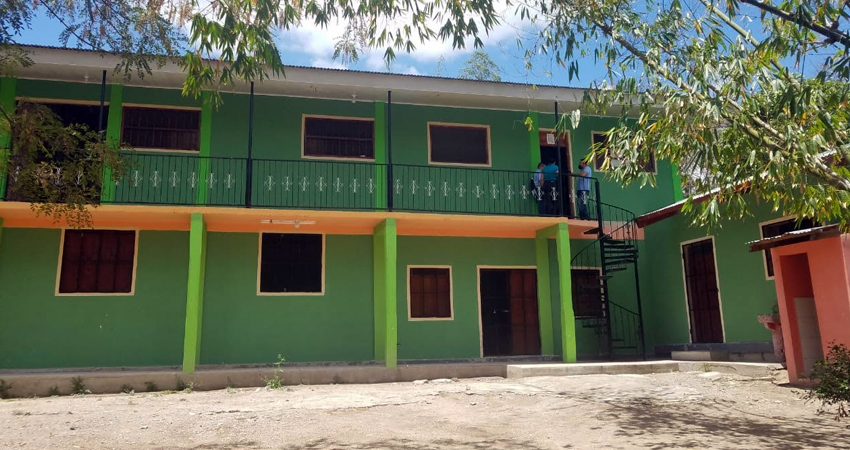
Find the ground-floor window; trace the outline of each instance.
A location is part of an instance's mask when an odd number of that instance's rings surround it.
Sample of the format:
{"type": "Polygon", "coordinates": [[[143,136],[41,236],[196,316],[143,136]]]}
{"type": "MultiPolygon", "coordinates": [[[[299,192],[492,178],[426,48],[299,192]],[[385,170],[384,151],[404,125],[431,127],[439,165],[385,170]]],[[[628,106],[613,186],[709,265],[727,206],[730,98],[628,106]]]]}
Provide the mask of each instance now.
{"type": "Polygon", "coordinates": [[[432,266],[426,267],[408,266],[408,318],[412,320],[451,320],[453,316],[453,310],[451,276],[451,266],[432,266]]]}
{"type": "Polygon", "coordinates": [[[273,295],[317,294],[322,294],[324,287],[324,235],[317,234],[269,233],[261,233],[260,242],[258,293],[273,295]]]}
{"type": "Polygon", "coordinates": [[[64,230],[61,249],[59,276],[57,294],[133,294],[137,241],[137,231],[131,230],[64,230]]]}
{"type": "Polygon", "coordinates": [[[571,271],[573,298],[573,304],[574,314],[576,318],[600,318],[604,317],[603,299],[603,286],[601,280],[601,270],[598,268],[572,268],[571,271]]]}

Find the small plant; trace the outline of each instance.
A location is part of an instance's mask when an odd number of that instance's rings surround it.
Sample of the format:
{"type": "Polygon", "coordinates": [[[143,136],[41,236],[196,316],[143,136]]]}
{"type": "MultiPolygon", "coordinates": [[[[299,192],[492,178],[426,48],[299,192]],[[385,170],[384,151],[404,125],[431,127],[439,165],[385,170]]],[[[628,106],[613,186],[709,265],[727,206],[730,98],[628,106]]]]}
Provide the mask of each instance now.
{"type": "Polygon", "coordinates": [[[135,390],[134,390],[133,386],[132,386],[128,384],[123,384],[121,387],[121,392],[125,394],[135,394],[135,390]]]}
{"type": "Polygon", "coordinates": [[[820,401],[818,412],[823,413],[835,407],[836,413],[835,420],[850,417],[850,350],[843,344],[832,344],[825,360],[816,362],[810,378],[814,383],[813,389],[805,395],[806,401],[820,401]]]}
{"type": "Polygon", "coordinates": [[[176,386],[176,390],[179,392],[184,392],[189,393],[193,392],[194,388],[194,383],[193,381],[185,382],[180,378],[178,376],[176,386]]]}
{"type": "Polygon", "coordinates": [[[264,380],[268,389],[277,390],[283,388],[283,381],[280,375],[282,371],[281,366],[285,363],[285,359],[279,354],[275,363],[273,364],[274,368],[273,375],[270,377],[263,377],[263,381],[264,380]]]}
{"type": "Polygon", "coordinates": [[[54,386],[48,389],[47,395],[50,397],[61,396],[58,386],[54,385],[54,386]]]}
{"type": "Polygon", "coordinates": [[[9,394],[10,389],[11,390],[13,383],[6,383],[5,380],[0,379],[0,399],[4,399],[8,398],[9,394]]]}
{"type": "Polygon", "coordinates": [[[159,390],[158,386],[155,382],[151,381],[147,381],[146,383],[145,381],[145,387],[147,392],[155,392],[159,390]]]}
{"type": "Polygon", "coordinates": [[[87,389],[82,377],[73,377],[71,380],[72,387],[71,391],[73,395],[82,395],[92,393],[87,389]]]}

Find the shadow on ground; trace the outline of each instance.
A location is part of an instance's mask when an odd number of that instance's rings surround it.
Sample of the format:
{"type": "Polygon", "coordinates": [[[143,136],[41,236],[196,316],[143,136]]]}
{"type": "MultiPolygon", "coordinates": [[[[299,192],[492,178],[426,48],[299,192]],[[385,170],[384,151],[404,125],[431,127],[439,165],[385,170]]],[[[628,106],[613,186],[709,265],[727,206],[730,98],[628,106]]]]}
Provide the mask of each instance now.
{"type": "Polygon", "coordinates": [[[791,418],[750,413],[743,417],[730,417],[733,410],[738,415],[744,412],[737,408],[733,402],[706,404],[654,402],[645,400],[622,404],[610,404],[610,409],[600,415],[600,419],[613,422],[619,429],[614,435],[626,442],[632,441],[644,447],[655,449],[680,448],[722,448],[735,447],[766,448],[787,450],[809,448],[846,448],[850,442],[850,430],[845,423],[836,423],[830,416],[814,416],[810,418],[791,418]]]}
{"type": "MultiPolygon", "coordinates": [[[[273,448],[283,450],[416,450],[514,450],[518,449],[529,450],[544,450],[530,441],[508,439],[470,440],[441,439],[428,442],[422,442],[405,439],[392,439],[354,443],[341,442],[329,439],[317,439],[306,443],[271,447],[261,446],[254,442],[239,442],[223,444],[207,444],[191,447],[191,450],[223,450],[240,449],[249,450],[273,448]]],[[[162,448],[158,450],[170,450],[170,448],[162,448]]]]}

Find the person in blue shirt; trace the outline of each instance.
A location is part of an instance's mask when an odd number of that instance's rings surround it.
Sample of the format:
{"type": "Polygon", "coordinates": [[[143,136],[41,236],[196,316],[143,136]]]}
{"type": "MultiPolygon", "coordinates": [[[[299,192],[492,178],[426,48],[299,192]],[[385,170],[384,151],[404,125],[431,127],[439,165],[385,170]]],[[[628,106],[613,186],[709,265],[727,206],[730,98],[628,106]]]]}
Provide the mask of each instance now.
{"type": "Polygon", "coordinates": [[[546,165],[542,161],[538,164],[536,172],[533,175],[531,187],[532,189],[532,194],[537,201],[538,205],[538,213],[542,216],[544,212],[542,199],[543,197],[535,194],[535,191],[542,192],[543,178],[542,170],[546,165]]]}
{"type": "Polygon", "coordinates": [[[582,160],[579,164],[579,175],[580,177],[577,182],[577,200],[579,212],[579,219],[584,220],[589,220],[590,218],[588,208],[588,201],[592,174],[592,170],[586,162],[582,160]]]}
{"type": "Polygon", "coordinates": [[[553,158],[541,171],[543,178],[543,183],[542,202],[543,210],[542,215],[557,215],[556,202],[557,195],[557,182],[559,174],[559,168],[556,164],[553,158]]]}

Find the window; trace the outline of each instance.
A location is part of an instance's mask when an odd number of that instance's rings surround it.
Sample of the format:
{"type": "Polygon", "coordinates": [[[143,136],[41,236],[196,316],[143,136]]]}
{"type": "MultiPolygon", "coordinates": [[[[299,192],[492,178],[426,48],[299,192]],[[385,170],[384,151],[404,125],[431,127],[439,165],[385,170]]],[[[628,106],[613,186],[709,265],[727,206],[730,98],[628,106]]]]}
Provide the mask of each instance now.
{"type": "MultiPolygon", "coordinates": [[[[592,132],[592,143],[595,145],[600,145],[607,148],[608,144],[608,138],[607,134],[598,132],[592,132]]],[[[642,168],[645,172],[656,173],[656,164],[654,152],[650,152],[650,158],[646,165],[642,168]]],[[[594,158],[594,166],[596,171],[602,171],[602,166],[604,162],[604,158],[594,158]]],[[[606,150],[606,154],[611,160],[611,165],[615,167],[619,165],[620,161],[615,157],[610,154],[610,150],[606,150]]]]}
{"type": "Polygon", "coordinates": [[[123,111],[122,142],[134,148],[197,151],[199,150],[200,130],[200,110],[135,107],[125,107],[123,111]]]}
{"type": "Polygon", "coordinates": [[[413,320],[444,319],[452,320],[453,316],[453,311],[451,281],[451,267],[408,267],[408,292],[409,302],[408,306],[409,318],[413,320]]]}
{"type": "Polygon", "coordinates": [[[350,119],[303,116],[303,156],[308,157],[342,158],[361,159],[374,159],[374,120],[350,119]]]}
{"type": "Polygon", "coordinates": [[[603,285],[600,279],[601,273],[600,269],[596,268],[572,268],[571,274],[573,289],[573,304],[574,314],[576,318],[587,317],[604,318],[602,290],[603,285]]]}
{"type": "Polygon", "coordinates": [[[101,230],[64,230],[61,254],[58,294],[90,293],[95,294],[133,294],[137,231],[101,230]]]}
{"type": "Polygon", "coordinates": [[[489,126],[444,124],[428,123],[429,163],[445,164],[490,165],[490,131],[489,126]]]}
{"type": "Polygon", "coordinates": [[[261,241],[259,269],[259,294],[285,295],[298,294],[323,294],[324,282],[324,235],[318,234],[262,233],[260,237],[261,241]]]}
{"type": "MultiPolygon", "coordinates": [[[[798,227],[796,219],[781,219],[760,224],[761,237],[764,238],[776,237],[791,231],[803,229],[808,229],[817,226],[811,219],[804,218],[798,227]]],[[[766,277],[771,280],[774,276],[774,269],[770,249],[765,249],[763,253],[765,264],[766,277]]]]}

